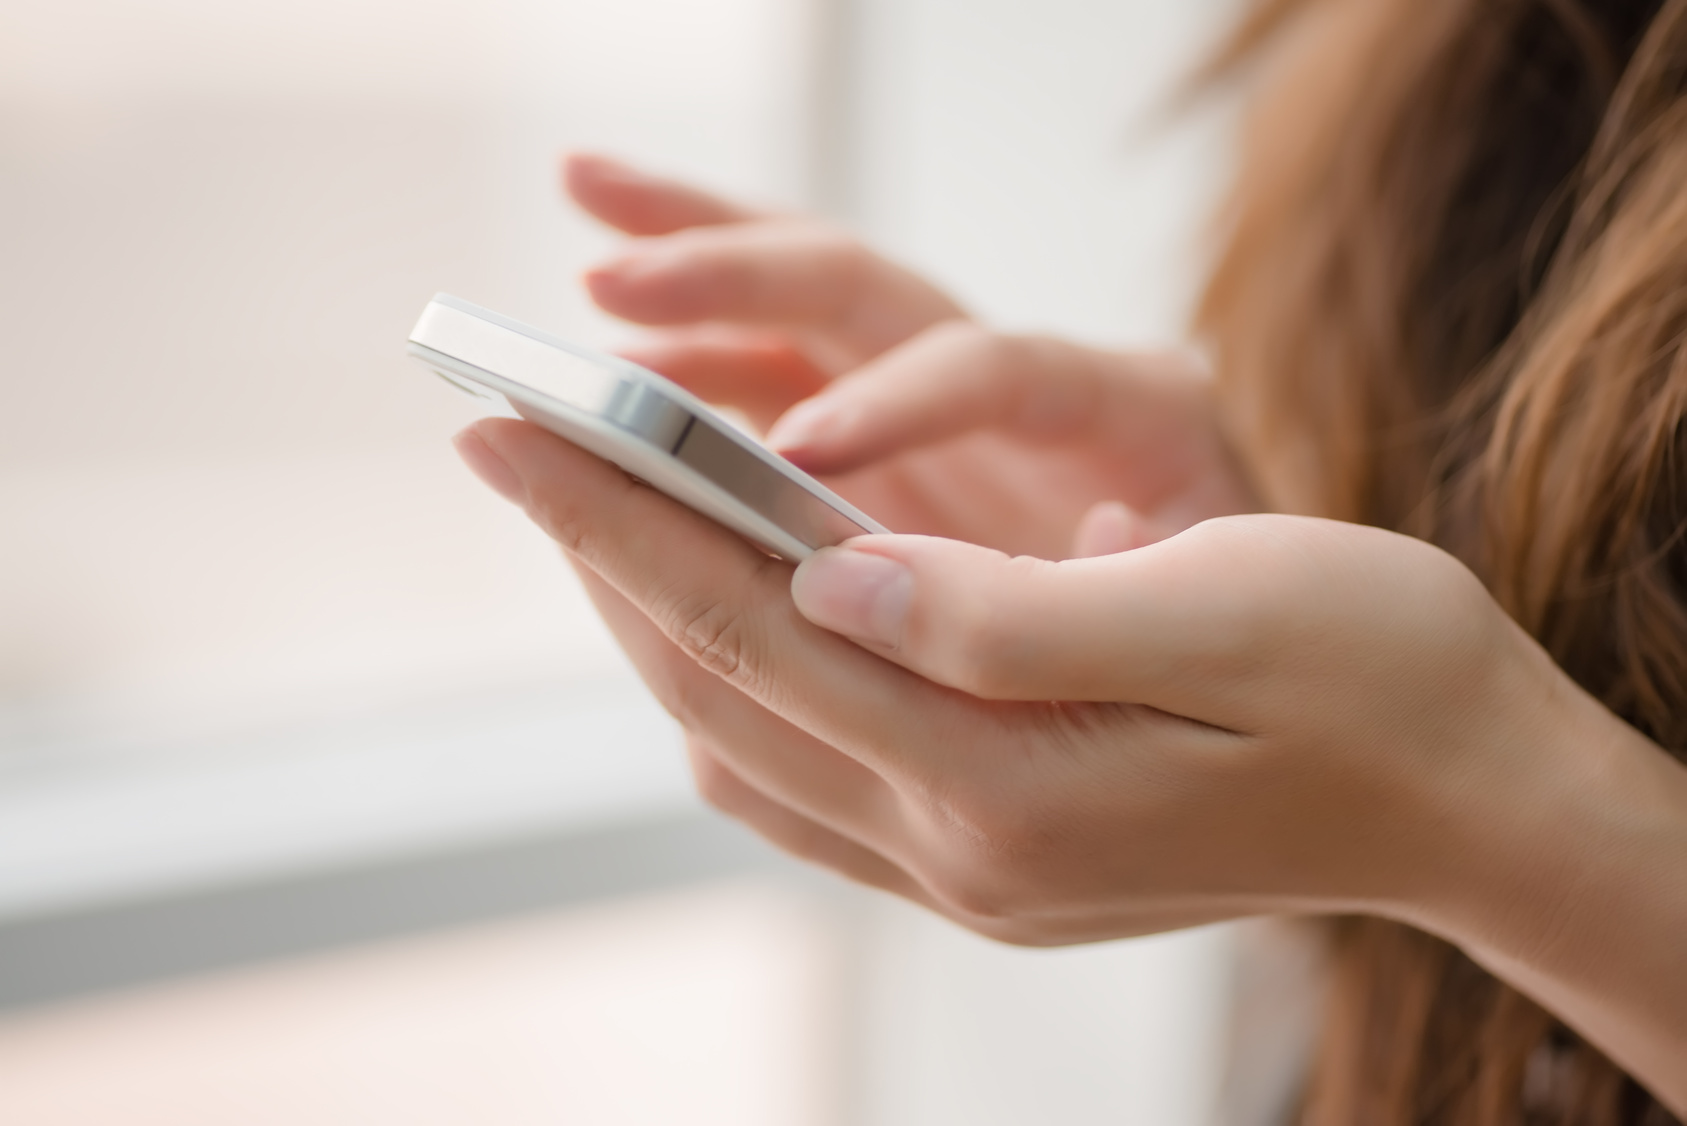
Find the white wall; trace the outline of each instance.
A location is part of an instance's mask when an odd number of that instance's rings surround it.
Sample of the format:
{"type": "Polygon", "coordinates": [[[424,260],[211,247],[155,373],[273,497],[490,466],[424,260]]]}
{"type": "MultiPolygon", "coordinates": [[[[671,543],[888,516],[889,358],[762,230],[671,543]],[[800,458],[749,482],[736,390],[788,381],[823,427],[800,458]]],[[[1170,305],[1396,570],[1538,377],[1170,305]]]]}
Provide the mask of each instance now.
{"type": "Polygon", "coordinates": [[[860,1126],[1203,1126],[1218,1108],[1232,932],[1219,928],[1045,952],[1005,948],[959,931],[911,908],[887,904],[873,917],[860,1126]]]}
{"type": "MultiPolygon", "coordinates": [[[[1227,0],[1167,4],[1144,0],[854,0],[854,114],[846,202],[856,222],[876,244],[945,282],[977,315],[1006,328],[1046,330],[1101,343],[1177,342],[1201,274],[1200,236],[1225,166],[1225,120],[1210,110],[1181,121],[1163,116],[1163,100],[1232,10],[1227,0]]],[[[910,909],[885,906],[875,927],[864,1121],[872,1126],[1083,1126],[1093,1123],[1194,1126],[1216,1111],[1232,939],[1226,928],[1054,952],[1026,952],[988,944],[910,909]]]]}
{"type": "Polygon", "coordinates": [[[1231,0],[1202,0],[1173,4],[1139,0],[855,0],[859,107],[854,138],[854,210],[861,225],[876,242],[943,279],[980,315],[1008,327],[1046,329],[1105,342],[1176,339],[1201,271],[1196,243],[1225,163],[1224,123],[1209,111],[1180,118],[1168,113],[1168,97],[1232,13],[1231,0]]]}
{"type": "Polygon", "coordinates": [[[794,203],[805,186],[809,59],[806,0],[414,0],[57,0],[0,0],[0,310],[8,361],[0,376],[0,764],[50,745],[219,740],[328,715],[582,676],[628,674],[552,547],[460,467],[446,439],[479,411],[403,355],[403,338],[428,295],[444,289],[593,341],[614,336],[580,294],[576,276],[611,240],[559,200],[555,161],[565,147],[599,145],[759,197],[794,203]]]}

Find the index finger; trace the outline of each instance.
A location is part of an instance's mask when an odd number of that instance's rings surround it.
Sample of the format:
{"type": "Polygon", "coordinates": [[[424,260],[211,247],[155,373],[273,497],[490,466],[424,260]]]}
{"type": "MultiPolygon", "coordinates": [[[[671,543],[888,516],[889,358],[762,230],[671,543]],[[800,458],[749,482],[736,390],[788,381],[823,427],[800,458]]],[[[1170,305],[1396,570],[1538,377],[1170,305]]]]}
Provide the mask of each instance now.
{"type": "Polygon", "coordinates": [[[585,211],[618,230],[637,236],[661,235],[692,227],[725,224],[759,217],[756,212],[676,180],[651,175],[624,163],[597,154],[573,153],[563,159],[562,178],[565,191],[585,211]]]}
{"type": "Polygon", "coordinates": [[[941,763],[919,759],[917,753],[978,743],[987,733],[987,713],[964,696],[881,659],[802,618],[790,599],[790,565],[763,554],[739,537],[629,477],[616,468],[529,423],[490,418],[475,425],[475,433],[519,481],[529,515],[572,554],[636,605],[694,660],[793,725],[845,752],[888,778],[929,785],[941,763]]]}

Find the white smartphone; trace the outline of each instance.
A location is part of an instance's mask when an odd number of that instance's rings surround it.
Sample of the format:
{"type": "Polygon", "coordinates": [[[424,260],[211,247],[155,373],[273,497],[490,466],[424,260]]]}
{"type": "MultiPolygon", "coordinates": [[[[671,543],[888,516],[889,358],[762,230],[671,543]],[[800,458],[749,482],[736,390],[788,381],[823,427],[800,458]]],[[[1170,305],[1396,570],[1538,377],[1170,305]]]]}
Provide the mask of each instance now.
{"type": "Polygon", "coordinates": [[[683,504],[737,532],[776,556],[794,561],[858,535],[889,531],[846,501],[715,414],[703,402],[661,376],[628,361],[577,347],[539,330],[442,293],[428,303],[409,338],[408,352],[448,381],[471,394],[506,401],[516,413],[619,467],[683,504]]]}

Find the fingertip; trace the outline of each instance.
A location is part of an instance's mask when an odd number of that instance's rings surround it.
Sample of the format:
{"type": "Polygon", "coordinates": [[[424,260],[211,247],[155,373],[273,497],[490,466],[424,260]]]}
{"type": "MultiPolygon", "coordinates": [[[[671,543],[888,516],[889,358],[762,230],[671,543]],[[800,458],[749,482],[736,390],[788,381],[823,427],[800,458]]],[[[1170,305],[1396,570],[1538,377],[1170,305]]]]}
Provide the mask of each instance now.
{"type": "Polygon", "coordinates": [[[636,236],[666,233],[684,223],[677,223],[663,212],[672,208],[670,196],[680,189],[625,162],[599,153],[572,152],[564,154],[561,164],[561,180],[565,195],[585,212],[614,229],[636,236]]]}
{"type": "Polygon", "coordinates": [[[563,154],[560,172],[564,190],[583,210],[616,229],[635,236],[661,235],[696,226],[714,225],[748,218],[751,213],[685,183],[648,172],[633,164],[598,153],[571,152],[563,154]]]}
{"type": "Polygon", "coordinates": [[[611,314],[638,322],[649,318],[651,299],[660,295],[652,293],[651,271],[644,269],[630,256],[623,256],[595,265],[583,272],[581,282],[588,296],[598,307],[611,314]]]}
{"type": "Polygon", "coordinates": [[[617,260],[598,264],[588,268],[581,274],[581,283],[591,298],[599,304],[618,295],[622,286],[617,260]]]}
{"type": "Polygon", "coordinates": [[[495,448],[505,446],[518,439],[520,435],[539,429],[533,424],[521,419],[502,417],[489,417],[478,420],[464,429],[463,433],[471,433],[495,448]]]}
{"type": "Polygon", "coordinates": [[[1022,653],[1037,650],[1041,577],[1034,571],[1038,563],[959,541],[916,535],[874,535],[858,537],[806,559],[792,579],[792,600],[803,617],[933,681],[983,698],[1058,698],[1031,694],[1003,669],[1014,670],[1022,653]]]}
{"type": "Polygon", "coordinates": [[[562,153],[558,163],[559,179],[565,194],[576,198],[583,187],[589,187],[602,163],[602,159],[595,154],[571,151],[562,153]]]}
{"type": "Polygon", "coordinates": [[[776,454],[804,472],[816,476],[840,475],[861,467],[852,459],[839,454],[821,442],[777,442],[770,440],[766,443],[776,454]]]}
{"type": "Polygon", "coordinates": [[[1109,500],[1094,504],[1081,519],[1073,537],[1072,558],[1088,558],[1115,555],[1147,546],[1165,538],[1163,531],[1135,510],[1119,501],[1109,500]]]}
{"type": "Polygon", "coordinates": [[[451,439],[456,452],[473,474],[496,493],[515,505],[526,505],[527,489],[525,482],[483,432],[489,423],[509,420],[481,420],[460,432],[451,439]]]}
{"type": "Polygon", "coordinates": [[[820,476],[843,471],[835,471],[824,456],[802,448],[782,448],[772,445],[773,452],[798,469],[812,476],[820,476]]]}
{"type": "Polygon", "coordinates": [[[708,283],[690,265],[689,259],[674,248],[646,245],[587,269],[582,276],[582,283],[592,301],[605,311],[636,323],[651,324],[681,323],[702,317],[708,310],[708,283]]]}
{"type": "Polygon", "coordinates": [[[807,472],[823,474],[841,474],[860,468],[873,458],[874,448],[883,434],[875,434],[860,411],[849,403],[833,401],[833,396],[823,394],[797,404],[780,417],[769,430],[767,441],[770,448],[807,472]]]}
{"type": "Polygon", "coordinates": [[[480,420],[466,430],[477,438],[516,475],[527,482],[550,471],[556,457],[568,457],[571,453],[588,458],[592,457],[577,446],[533,423],[522,419],[494,417],[480,420]]]}
{"type": "Polygon", "coordinates": [[[592,180],[615,176],[626,176],[634,171],[629,164],[603,153],[579,150],[570,150],[562,154],[563,175],[571,180],[592,180]]]}
{"type": "Polygon", "coordinates": [[[601,154],[582,152],[567,152],[562,157],[560,167],[561,186],[565,195],[589,214],[615,225],[623,189],[635,185],[642,177],[627,164],[601,154]]]}
{"type": "Polygon", "coordinates": [[[795,404],[775,421],[767,435],[767,445],[786,456],[823,444],[825,440],[837,427],[836,413],[828,403],[812,398],[795,404]]]}
{"type": "Polygon", "coordinates": [[[821,550],[802,562],[792,576],[791,595],[800,613],[815,624],[839,634],[896,649],[913,594],[915,578],[907,566],[893,557],[854,549],[847,545],[821,550]]]}

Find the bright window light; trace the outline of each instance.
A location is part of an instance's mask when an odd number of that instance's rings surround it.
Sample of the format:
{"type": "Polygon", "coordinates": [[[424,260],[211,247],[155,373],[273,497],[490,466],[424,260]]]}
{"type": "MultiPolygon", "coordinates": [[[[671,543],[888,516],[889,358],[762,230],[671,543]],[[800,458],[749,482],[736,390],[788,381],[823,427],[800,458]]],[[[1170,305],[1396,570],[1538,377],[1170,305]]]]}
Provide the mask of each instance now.
{"type": "Polygon", "coordinates": [[[585,308],[574,278],[611,241],[557,199],[556,158],[566,148],[603,146],[754,197],[799,203],[806,173],[807,6],[783,0],[498,0],[482,4],[338,0],[282,4],[202,0],[68,0],[0,5],[0,297],[7,337],[0,406],[0,769],[51,746],[93,755],[230,742],[231,732],[571,679],[630,676],[548,543],[458,466],[445,441],[474,408],[402,355],[405,332],[430,294],[443,289],[600,344],[617,333],[585,308]]]}

